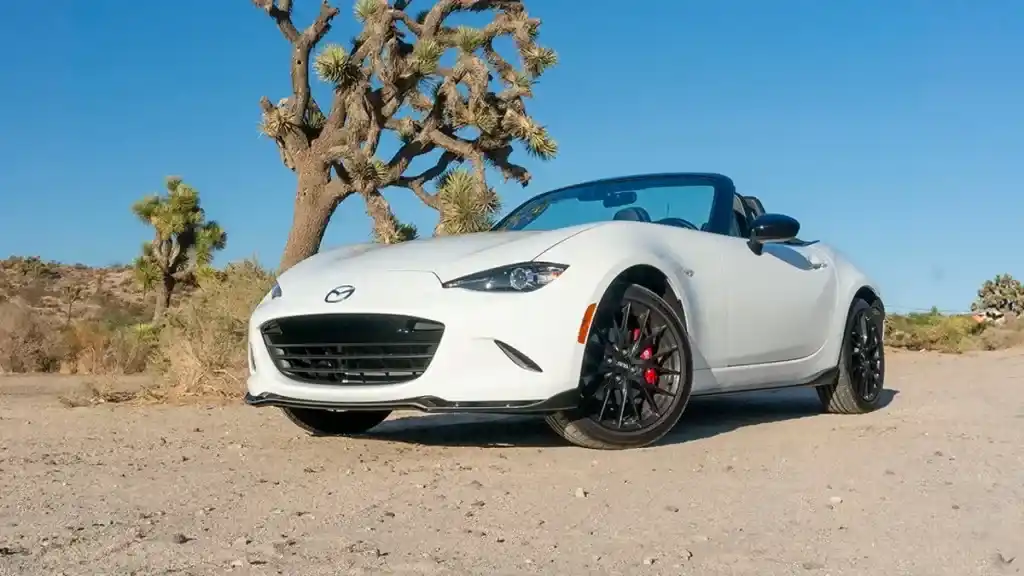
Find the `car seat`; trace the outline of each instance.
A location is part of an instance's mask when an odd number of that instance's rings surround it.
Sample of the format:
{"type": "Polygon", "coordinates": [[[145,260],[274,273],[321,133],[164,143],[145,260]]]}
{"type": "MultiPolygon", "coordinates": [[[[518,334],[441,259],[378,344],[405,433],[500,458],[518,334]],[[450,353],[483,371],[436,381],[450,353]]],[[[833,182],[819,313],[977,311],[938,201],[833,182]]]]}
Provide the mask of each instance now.
{"type": "Polygon", "coordinates": [[[652,222],[649,213],[644,208],[635,206],[626,208],[625,208],[615,213],[613,220],[635,221],[646,222],[652,222]]]}

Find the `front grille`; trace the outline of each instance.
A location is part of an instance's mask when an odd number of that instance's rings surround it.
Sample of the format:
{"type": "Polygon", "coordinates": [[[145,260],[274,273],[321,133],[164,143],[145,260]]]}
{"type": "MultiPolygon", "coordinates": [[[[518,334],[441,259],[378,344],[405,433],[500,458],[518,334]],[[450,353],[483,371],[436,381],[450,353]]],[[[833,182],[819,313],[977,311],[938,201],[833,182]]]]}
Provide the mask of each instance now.
{"type": "Polygon", "coordinates": [[[420,318],[396,315],[366,314],[326,314],[280,318],[266,322],[260,329],[269,353],[279,371],[290,378],[305,382],[347,385],[380,385],[407,382],[419,377],[430,364],[444,331],[444,324],[420,318]]]}

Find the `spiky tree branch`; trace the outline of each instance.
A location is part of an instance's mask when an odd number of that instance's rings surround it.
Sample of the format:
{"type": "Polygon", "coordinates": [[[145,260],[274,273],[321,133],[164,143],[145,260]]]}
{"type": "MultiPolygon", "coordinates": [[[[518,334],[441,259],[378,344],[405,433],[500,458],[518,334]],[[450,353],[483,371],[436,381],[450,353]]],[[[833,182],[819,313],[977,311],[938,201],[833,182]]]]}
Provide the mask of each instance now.
{"type": "MultiPolygon", "coordinates": [[[[528,169],[511,161],[513,143],[521,143],[532,156],[548,160],[557,154],[557,145],[544,128],[528,115],[525,104],[541,74],[557,62],[555,51],[537,44],[540,20],[529,16],[521,0],[439,0],[415,17],[406,11],[409,0],[356,0],[354,11],[364,28],[347,48],[335,43],[324,45],[311,63],[317,75],[334,88],[329,110],[325,111],[310,94],[311,50],[326,34],[339,11],[324,0],[316,20],[302,32],[293,24],[290,1],[251,0],[268,13],[292,48],[292,94],[275,105],[267,97],[261,98],[262,131],[277,142],[284,164],[300,175],[300,197],[305,189],[317,188],[310,205],[331,206],[354,192],[364,197],[378,237],[392,237],[398,234],[393,214],[380,191],[390,186],[409,188],[425,203],[443,213],[448,205],[440,201],[441,191],[428,194],[424,185],[439,178],[458,164],[470,163],[471,189],[485,199],[492,193],[484,177],[488,166],[526,187],[531,179],[528,169]],[[492,11],[493,19],[481,28],[446,24],[457,13],[492,11]],[[509,37],[516,47],[521,65],[517,68],[494,48],[496,40],[509,37]],[[416,157],[438,154],[435,166],[419,174],[405,174],[416,157]],[[396,135],[402,144],[391,156],[382,158],[379,150],[385,133],[396,135]],[[455,58],[452,67],[441,66],[442,57],[453,52],[455,58]],[[317,180],[308,176],[312,170],[322,174],[317,180]]],[[[483,199],[480,206],[493,204],[483,199]]]]}

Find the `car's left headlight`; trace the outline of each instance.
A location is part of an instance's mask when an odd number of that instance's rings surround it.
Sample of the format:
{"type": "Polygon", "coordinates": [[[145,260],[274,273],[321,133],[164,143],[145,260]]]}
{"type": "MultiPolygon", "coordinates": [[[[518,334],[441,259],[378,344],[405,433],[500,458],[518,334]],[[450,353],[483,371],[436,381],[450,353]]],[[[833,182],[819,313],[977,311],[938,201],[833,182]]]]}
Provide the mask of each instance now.
{"type": "Polygon", "coordinates": [[[264,297],[261,302],[262,303],[278,298],[282,296],[282,290],[279,283],[275,282],[271,290],[264,297]]]}
{"type": "Polygon", "coordinates": [[[530,292],[546,286],[558,278],[568,267],[567,265],[544,262],[525,262],[491,269],[469,275],[444,283],[443,288],[461,288],[479,291],[502,292],[530,292]]]}

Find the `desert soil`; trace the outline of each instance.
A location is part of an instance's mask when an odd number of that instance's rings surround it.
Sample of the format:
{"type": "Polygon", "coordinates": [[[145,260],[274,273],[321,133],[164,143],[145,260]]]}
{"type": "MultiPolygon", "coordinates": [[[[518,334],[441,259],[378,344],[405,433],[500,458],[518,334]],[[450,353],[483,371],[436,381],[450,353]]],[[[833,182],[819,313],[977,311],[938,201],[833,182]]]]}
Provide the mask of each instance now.
{"type": "Polygon", "coordinates": [[[821,415],[813,391],[799,390],[694,401],[675,433],[657,447],[625,452],[597,452],[566,446],[538,420],[528,418],[400,415],[363,439],[314,438],[303,434],[275,410],[232,405],[211,408],[108,405],[68,408],[57,399],[75,383],[70,377],[0,378],[0,574],[111,574],[489,574],[914,575],[1020,574],[1024,557],[1024,351],[954,357],[919,353],[890,353],[887,407],[865,416],[821,415]]]}

